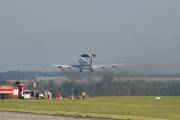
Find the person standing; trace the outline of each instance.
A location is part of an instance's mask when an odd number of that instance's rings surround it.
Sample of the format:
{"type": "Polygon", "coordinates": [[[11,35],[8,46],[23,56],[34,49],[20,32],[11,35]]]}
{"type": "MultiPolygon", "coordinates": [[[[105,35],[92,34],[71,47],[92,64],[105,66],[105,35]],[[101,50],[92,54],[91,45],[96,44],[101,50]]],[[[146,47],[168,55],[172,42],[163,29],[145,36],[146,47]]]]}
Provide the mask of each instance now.
{"type": "Polygon", "coordinates": [[[56,96],[57,100],[61,100],[62,99],[62,95],[60,91],[57,91],[56,96]]]}
{"type": "Polygon", "coordinates": [[[85,91],[81,91],[80,96],[82,101],[83,100],[84,100],[86,95],[85,91]]]}
{"type": "Polygon", "coordinates": [[[82,93],[82,98],[84,101],[85,97],[86,94],[84,90],[82,93]]]}

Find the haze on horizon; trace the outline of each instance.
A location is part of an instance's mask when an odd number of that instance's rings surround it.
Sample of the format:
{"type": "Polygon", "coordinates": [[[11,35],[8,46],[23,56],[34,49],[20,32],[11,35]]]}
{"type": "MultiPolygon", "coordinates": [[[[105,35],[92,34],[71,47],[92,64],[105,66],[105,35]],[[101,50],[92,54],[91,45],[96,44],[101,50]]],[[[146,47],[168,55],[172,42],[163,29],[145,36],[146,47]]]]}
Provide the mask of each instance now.
{"type": "Polygon", "coordinates": [[[179,7],[180,1],[176,0],[170,1],[172,0],[90,0],[86,1],[82,0],[52,0],[10,0],[8,1],[0,1],[0,71],[17,70],[26,70],[51,69],[50,64],[76,64],[81,53],[87,53],[91,52],[97,55],[95,63],[100,64],[123,63],[127,63],[127,69],[137,71],[155,73],[179,73],[180,69],[180,53],[179,55],[180,47],[180,22],[180,9],[179,7]]]}

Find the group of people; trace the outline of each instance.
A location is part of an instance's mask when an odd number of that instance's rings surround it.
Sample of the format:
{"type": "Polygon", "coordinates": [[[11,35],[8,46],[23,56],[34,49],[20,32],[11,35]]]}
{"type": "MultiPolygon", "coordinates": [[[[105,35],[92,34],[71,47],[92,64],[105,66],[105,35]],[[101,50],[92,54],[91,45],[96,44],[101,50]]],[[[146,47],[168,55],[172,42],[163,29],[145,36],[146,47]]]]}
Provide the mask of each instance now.
{"type": "Polygon", "coordinates": [[[48,91],[44,91],[44,93],[37,91],[36,92],[36,98],[39,99],[47,99],[51,100],[52,96],[52,93],[48,91]]]}
{"type": "MultiPolygon", "coordinates": [[[[36,94],[36,98],[39,99],[47,99],[51,100],[52,96],[52,93],[48,91],[44,91],[44,94],[43,94],[37,91],[36,94]],[[43,96],[40,95],[42,94],[43,96]]],[[[79,98],[81,99],[79,100],[84,100],[86,96],[86,95],[85,91],[81,91],[80,94],[79,98]]],[[[61,100],[62,98],[62,93],[59,91],[57,91],[56,94],[56,98],[57,100],[61,100]]],[[[73,97],[71,99],[75,97],[70,96],[73,97]]]]}

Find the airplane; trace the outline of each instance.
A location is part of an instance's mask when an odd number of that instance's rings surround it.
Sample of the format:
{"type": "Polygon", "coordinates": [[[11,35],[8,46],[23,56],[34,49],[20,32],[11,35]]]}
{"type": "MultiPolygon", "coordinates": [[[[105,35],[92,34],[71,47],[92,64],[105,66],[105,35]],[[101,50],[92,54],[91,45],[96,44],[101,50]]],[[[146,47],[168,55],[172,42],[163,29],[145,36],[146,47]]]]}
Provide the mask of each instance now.
{"type": "Polygon", "coordinates": [[[80,63],[77,65],[63,65],[55,64],[51,66],[55,66],[61,69],[68,68],[68,69],[75,68],[79,69],[79,72],[83,72],[83,70],[87,70],[92,72],[96,69],[101,68],[114,68],[118,66],[125,65],[123,64],[104,64],[94,65],[93,62],[93,58],[97,57],[95,56],[97,55],[90,53],[92,54],[82,54],[80,55],[81,57],[78,62],[80,63]]]}

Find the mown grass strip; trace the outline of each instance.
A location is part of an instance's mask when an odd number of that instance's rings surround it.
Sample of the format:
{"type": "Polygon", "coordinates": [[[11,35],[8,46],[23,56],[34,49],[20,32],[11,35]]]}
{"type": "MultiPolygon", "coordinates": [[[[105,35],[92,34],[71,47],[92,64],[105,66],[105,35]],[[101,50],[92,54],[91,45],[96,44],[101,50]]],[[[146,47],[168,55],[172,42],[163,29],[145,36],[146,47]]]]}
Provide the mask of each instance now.
{"type": "Polygon", "coordinates": [[[60,101],[54,100],[50,101],[46,100],[0,100],[0,110],[6,111],[27,112],[37,113],[43,114],[41,113],[56,115],[64,115],[84,117],[90,117],[107,118],[123,120],[134,120],[138,118],[138,120],[152,120],[153,118],[160,119],[179,120],[180,118],[180,97],[162,97],[161,100],[155,100],[154,97],[134,97],[128,96],[130,97],[99,97],[89,98],[83,101],[77,100],[64,100],[60,101]]]}

